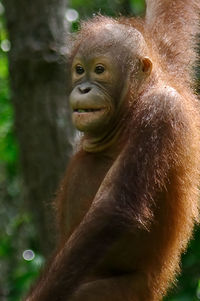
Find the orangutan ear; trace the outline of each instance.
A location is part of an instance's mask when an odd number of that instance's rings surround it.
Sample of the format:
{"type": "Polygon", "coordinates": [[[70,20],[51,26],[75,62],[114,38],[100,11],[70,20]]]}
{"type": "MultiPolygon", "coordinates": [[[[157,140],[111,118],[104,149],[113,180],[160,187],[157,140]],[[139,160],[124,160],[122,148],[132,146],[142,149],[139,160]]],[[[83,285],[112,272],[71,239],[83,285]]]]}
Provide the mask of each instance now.
{"type": "Polygon", "coordinates": [[[142,61],[142,70],[146,75],[150,75],[150,74],[152,70],[152,61],[147,57],[143,58],[142,57],[141,63],[142,61]]]}

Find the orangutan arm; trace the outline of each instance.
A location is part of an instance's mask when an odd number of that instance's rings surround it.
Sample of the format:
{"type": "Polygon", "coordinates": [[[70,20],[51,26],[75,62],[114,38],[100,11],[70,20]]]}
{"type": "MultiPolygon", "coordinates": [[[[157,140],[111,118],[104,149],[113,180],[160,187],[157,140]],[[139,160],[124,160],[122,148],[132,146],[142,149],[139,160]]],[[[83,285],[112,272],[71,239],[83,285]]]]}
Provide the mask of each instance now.
{"type": "MultiPolygon", "coordinates": [[[[81,284],[90,273],[99,263],[117,240],[125,233],[131,229],[133,232],[140,228],[147,229],[150,221],[153,217],[152,208],[158,191],[162,191],[165,187],[169,170],[175,167],[175,164],[181,164],[182,159],[179,154],[179,149],[188,151],[190,142],[185,133],[189,131],[189,125],[185,116],[180,108],[180,99],[169,90],[167,94],[149,96],[136,107],[133,131],[133,137],[130,137],[129,142],[108,173],[97,194],[90,209],[81,223],[68,240],[61,251],[59,251],[43,275],[28,299],[31,301],[47,301],[52,300],[56,301],[69,300],[73,293],[77,291],[81,284]]],[[[115,282],[118,289],[120,295],[120,286],[115,282]]],[[[113,287],[110,287],[110,294],[112,294],[113,287]]],[[[107,290],[105,294],[109,293],[107,290]]]]}

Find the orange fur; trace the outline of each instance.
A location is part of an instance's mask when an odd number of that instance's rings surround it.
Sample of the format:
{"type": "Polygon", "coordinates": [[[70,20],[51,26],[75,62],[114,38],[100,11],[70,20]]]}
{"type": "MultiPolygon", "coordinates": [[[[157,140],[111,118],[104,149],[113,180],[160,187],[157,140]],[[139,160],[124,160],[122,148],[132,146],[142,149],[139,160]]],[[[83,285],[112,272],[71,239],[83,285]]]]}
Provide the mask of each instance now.
{"type": "Polygon", "coordinates": [[[124,98],[125,108],[118,120],[121,130],[117,140],[110,145],[92,152],[84,150],[84,136],[79,150],[72,159],[57,199],[57,206],[61,237],[60,247],[30,296],[28,300],[41,301],[67,301],[119,301],[123,300],[134,301],[157,301],[163,298],[179,270],[180,257],[192,235],[194,224],[199,221],[199,203],[198,196],[200,148],[200,120],[198,99],[192,89],[193,79],[192,68],[196,59],[194,48],[198,31],[198,16],[200,9],[199,1],[195,0],[147,0],[147,11],[145,19],[122,18],[114,19],[99,16],[84,23],[75,43],[72,58],[81,50],[87,58],[92,53],[99,53],[109,52],[117,57],[116,61],[122,65],[122,82],[127,84],[126,69],[130,71],[128,91],[124,98]],[[147,57],[152,64],[152,72],[142,80],[138,75],[140,63],[147,57]],[[109,29],[116,27],[116,32],[111,33],[109,29]],[[119,40],[115,39],[118,34],[119,40]]]}

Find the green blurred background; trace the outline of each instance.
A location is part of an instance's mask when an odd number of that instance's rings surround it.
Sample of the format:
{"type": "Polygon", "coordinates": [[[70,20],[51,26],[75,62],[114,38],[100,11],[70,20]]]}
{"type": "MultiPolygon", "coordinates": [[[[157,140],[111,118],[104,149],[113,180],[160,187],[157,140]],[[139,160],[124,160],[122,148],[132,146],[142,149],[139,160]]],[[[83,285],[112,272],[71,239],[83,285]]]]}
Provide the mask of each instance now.
{"type": "MultiPolygon", "coordinates": [[[[45,234],[38,233],[38,229],[42,229],[43,225],[34,218],[34,209],[38,213],[44,209],[32,201],[30,206],[26,205],[24,187],[26,182],[23,178],[27,175],[23,173],[20,161],[20,153],[21,145],[18,141],[16,134],[15,114],[19,114],[14,109],[10,82],[15,84],[15,73],[18,69],[11,68],[13,79],[10,81],[9,64],[9,53],[12,62],[17,60],[15,56],[15,47],[11,53],[12,45],[10,38],[10,34],[7,25],[7,20],[10,12],[6,2],[0,1],[0,198],[1,202],[0,211],[0,300],[5,301],[16,301],[21,299],[37,276],[45,259],[51,252],[53,246],[49,247],[45,234]],[[6,6],[8,11],[4,11],[6,6]]],[[[87,18],[96,13],[114,16],[122,15],[143,15],[145,7],[144,1],[140,0],[115,0],[111,1],[101,0],[72,0],[66,1],[65,14],[65,25],[67,31],[76,31],[79,25],[79,19],[87,18]]],[[[200,300],[200,231],[196,229],[194,237],[189,246],[187,253],[183,256],[182,265],[182,273],[173,289],[165,300],[176,301],[194,301],[200,300]]],[[[15,12],[12,0],[8,0],[13,14],[16,18],[11,17],[9,22],[14,26],[23,21],[23,12],[26,14],[25,0],[18,1],[18,8],[15,12]]],[[[39,13],[36,8],[35,19],[42,14],[43,10],[39,13]]],[[[24,24],[22,27],[25,33],[27,24],[24,24]]],[[[47,18],[43,26],[51,21],[47,18]]],[[[20,45],[23,49],[23,37],[20,45]]],[[[49,5],[53,5],[53,1],[49,1],[49,5]]],[[[44,145],[40,145],[41,153],[44,145]]],[[[49,11],[47,6],[44,11],[49,11]]],[[[24,124],[24,131],[26,128],[26,124],[24,124]]],[[[32,77],[33,83],[35,74],[32,77]]],[[[59,179],[57,179],[56,186],[59,179]]]]}

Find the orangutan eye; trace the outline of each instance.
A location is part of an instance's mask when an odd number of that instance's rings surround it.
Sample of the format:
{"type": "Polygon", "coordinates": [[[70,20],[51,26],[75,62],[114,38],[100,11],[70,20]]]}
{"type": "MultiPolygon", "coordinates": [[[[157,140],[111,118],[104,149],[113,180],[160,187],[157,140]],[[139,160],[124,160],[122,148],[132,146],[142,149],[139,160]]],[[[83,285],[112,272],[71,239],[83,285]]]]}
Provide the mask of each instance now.
{"type": "Polygon", "coordinates": [[[85,70],[84,69],[81,65],[78,65],[75,67],[76,73],[80,75],[84,73],[85,70]]]}
{"type": "Polygon", "coordinates": [[[96,74],[100,74],[104,72],[105,70],[105,68],[101,65],[97,65],[95,68],[95,72],[96,74]]]}

